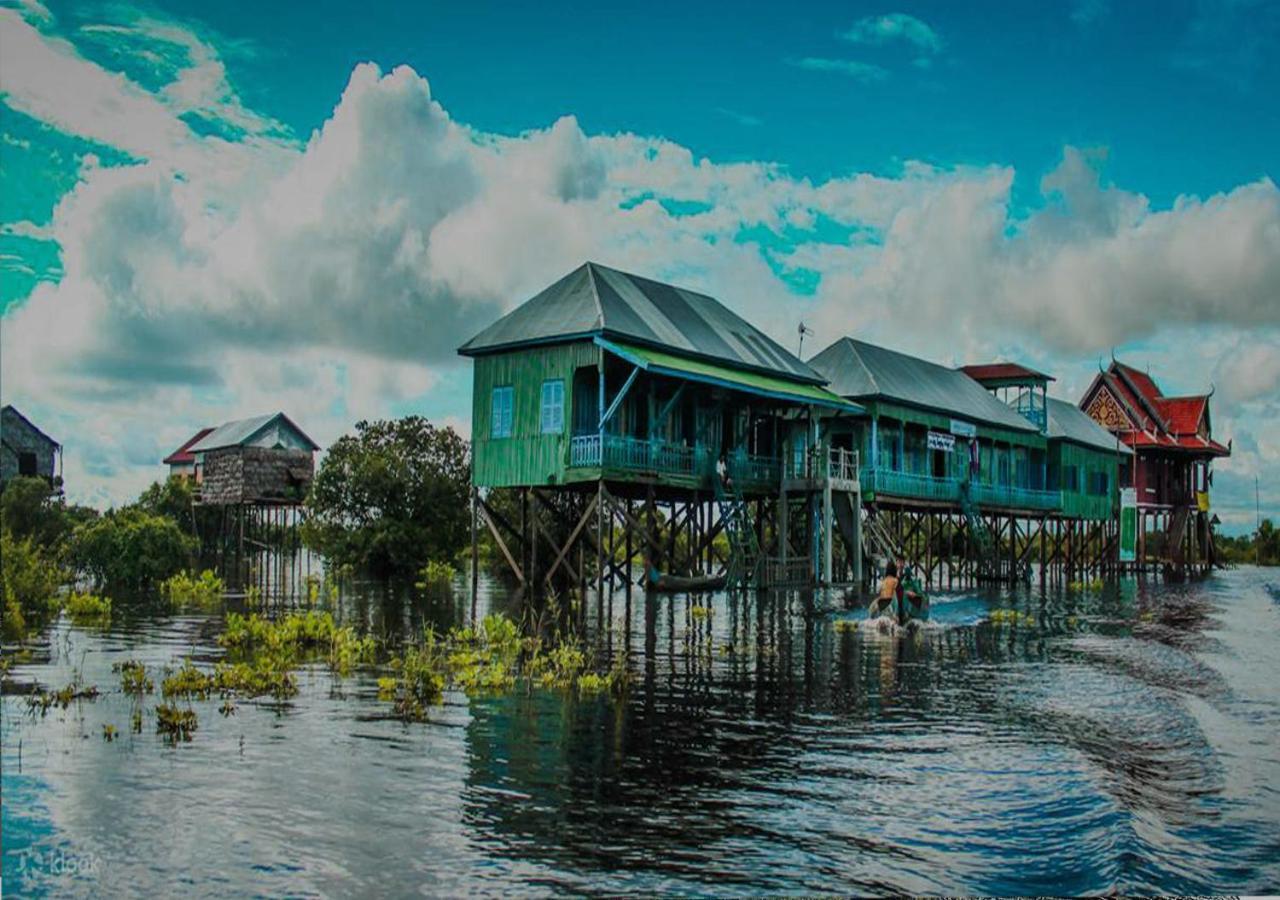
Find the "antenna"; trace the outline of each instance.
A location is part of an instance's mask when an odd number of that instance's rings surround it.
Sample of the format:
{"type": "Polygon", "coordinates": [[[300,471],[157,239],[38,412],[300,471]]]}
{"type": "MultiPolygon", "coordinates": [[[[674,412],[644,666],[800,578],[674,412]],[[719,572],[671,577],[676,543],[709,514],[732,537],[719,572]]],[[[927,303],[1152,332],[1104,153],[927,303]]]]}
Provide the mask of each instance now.
{"type": "Polygon", "coordinates": [[[800,321],[797,331],[799,336],[797,356],[802,359],[802,354],[803,340],[805,335],[814,333],[812,329],[807,326],[803,321],[800,321]]]}

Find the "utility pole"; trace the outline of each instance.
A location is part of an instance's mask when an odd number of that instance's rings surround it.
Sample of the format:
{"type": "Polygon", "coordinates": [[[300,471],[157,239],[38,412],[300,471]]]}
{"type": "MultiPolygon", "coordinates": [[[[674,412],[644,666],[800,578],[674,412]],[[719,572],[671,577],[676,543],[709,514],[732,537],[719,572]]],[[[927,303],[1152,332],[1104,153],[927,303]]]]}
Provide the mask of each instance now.
{"type": "Polygon", "coordinates": [[[810,328],[801,321],[798,326],[797,332],[798,330],[799,339],[797,353],[798,358],[803,359],[802,353],[803,339],[806,334],[811,334],[814,332],[810,328]]]}
{"type": "Polygon", "coordinates": [[[1259,476],[1255,473],[1255,513],[1256,521],[1254,541],[1255,547],[1255,565],[1260,565],[1260,538],[1261,538],[1260,525],[1259,476]]]}

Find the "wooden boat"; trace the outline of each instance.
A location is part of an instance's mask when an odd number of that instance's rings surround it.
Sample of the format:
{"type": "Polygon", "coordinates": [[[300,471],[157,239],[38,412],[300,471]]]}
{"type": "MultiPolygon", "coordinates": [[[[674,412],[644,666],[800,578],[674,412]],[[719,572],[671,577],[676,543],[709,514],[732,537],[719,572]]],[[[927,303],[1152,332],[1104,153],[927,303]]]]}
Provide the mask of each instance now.
{"type": "Polygon", "coordinates": [[[646,583],[647,588],[652,591],[666,593],[692,591],[711,591],[724,588],[727,582],[726,575],[679,576],[660,572],[654,567],[649,567],[646,583]]]}

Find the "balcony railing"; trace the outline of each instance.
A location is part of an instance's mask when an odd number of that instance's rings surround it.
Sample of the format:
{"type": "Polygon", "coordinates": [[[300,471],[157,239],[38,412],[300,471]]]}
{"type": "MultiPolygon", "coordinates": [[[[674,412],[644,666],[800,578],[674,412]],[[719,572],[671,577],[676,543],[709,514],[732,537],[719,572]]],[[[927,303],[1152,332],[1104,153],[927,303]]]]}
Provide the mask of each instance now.
{"type": "MultiPolygon", "coordinates": [[[[943,502],[959,502],[962,482],[956,479],[942,478],[878,468],[864,468],[861,473],[861,487],[864,492],[943,502]]],[[[1061,503],[1060,492],[974,482],[968,485],[971,500],[981,506],[1045,510],[1058,508],[1061,503]]]]}
{"type": "Polygon", "coordinates": [[[861,487],[864,492],[946,502],[959,502],[960,483],[955,480],[897,471],[881,468],[868,467],[861,471],[861,487]]]}
{"type": "Polygon", "coordinates": [[[792,479],[821,479],[828,476],[832,479],[850,481],[857,480],[859,473],[859,452],[854,450],[831,447],[826,449],[820,448],[812,448],[802,455],[793,454],[788,456],[786,462],[786,476],[792,479]]]}
{"type": "Polygon", "coordinates": [[[973,483],[970,487],[971,496],[974,502],[982,506],[995,506],[1020,509],[1053,509],[1061,506],[1061,494],[1057,491],[1041,490],[1003,485],[993,485],[981,483],[973,483]]]}
{"type": "MultiPolygon", "coordinates": [[[[570,440],[569,468],[598,468],[690,477],[701,479],[711,477],[717,470],[712,449],[702,445],[690,446],[662,441],[615,435],[604,435],[590,434],[574,436],[570,440]]],[[[777,484],[781,476],[781,462],[777,458],[743,453],[730,453],[726,460],[726,470],[730,478],[743,485],[764,486],[777,484]]]]}

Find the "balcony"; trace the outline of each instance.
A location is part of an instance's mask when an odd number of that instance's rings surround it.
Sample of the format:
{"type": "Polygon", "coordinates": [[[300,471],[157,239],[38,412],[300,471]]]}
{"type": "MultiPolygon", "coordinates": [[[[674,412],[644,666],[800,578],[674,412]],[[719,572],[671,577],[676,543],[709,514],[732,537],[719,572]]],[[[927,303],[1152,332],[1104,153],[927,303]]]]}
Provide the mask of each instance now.
{"type": "MultiPolygon", "coordinates": [[[[709,480],[716,471],[715,457],[711,448],[701,445],[692,446],[626,436],[589,434],[571,437],[569,468],[599,468],[605,471],[617,471],[691,479],[700,482],[709,480]]],[[[777,458],[738,453],[730,453],[726,461],[729,476],[743,487],[770,488],[778,485],[781,475],[781,463],[777,458]]]]}
{"type": "Polygon", "coordinates": [[[866,467],[862,469],[860,476],[861,488],[864,494],[886,495],[941,502],[959,502],[960,482],[956,480],[909,473],[881,468],[866,467]]]}
{"type": "Polygon", "coordinates": [[[973,501],[980,506],[997,507],[1016,509],[1049,510],[1058,508],[1061,504],[1061,492],[1017,487],[1006,485],[993,485],[973,482],[970,486],[970,494],[973,501]]]}
{"type": "MultiPolygon", "coordinates": [[[[864,468],[861,472],[861,486],[864,493],[948,503],[960,503],[962,482],[956,479],[942,478],[878,468],[864,468]]],[[[1050,510],[1058,508],[1062,501],[1059,492],[973,482],[968,485],[971,500],[979,506],[1019,509],[1050,510]]]]}

